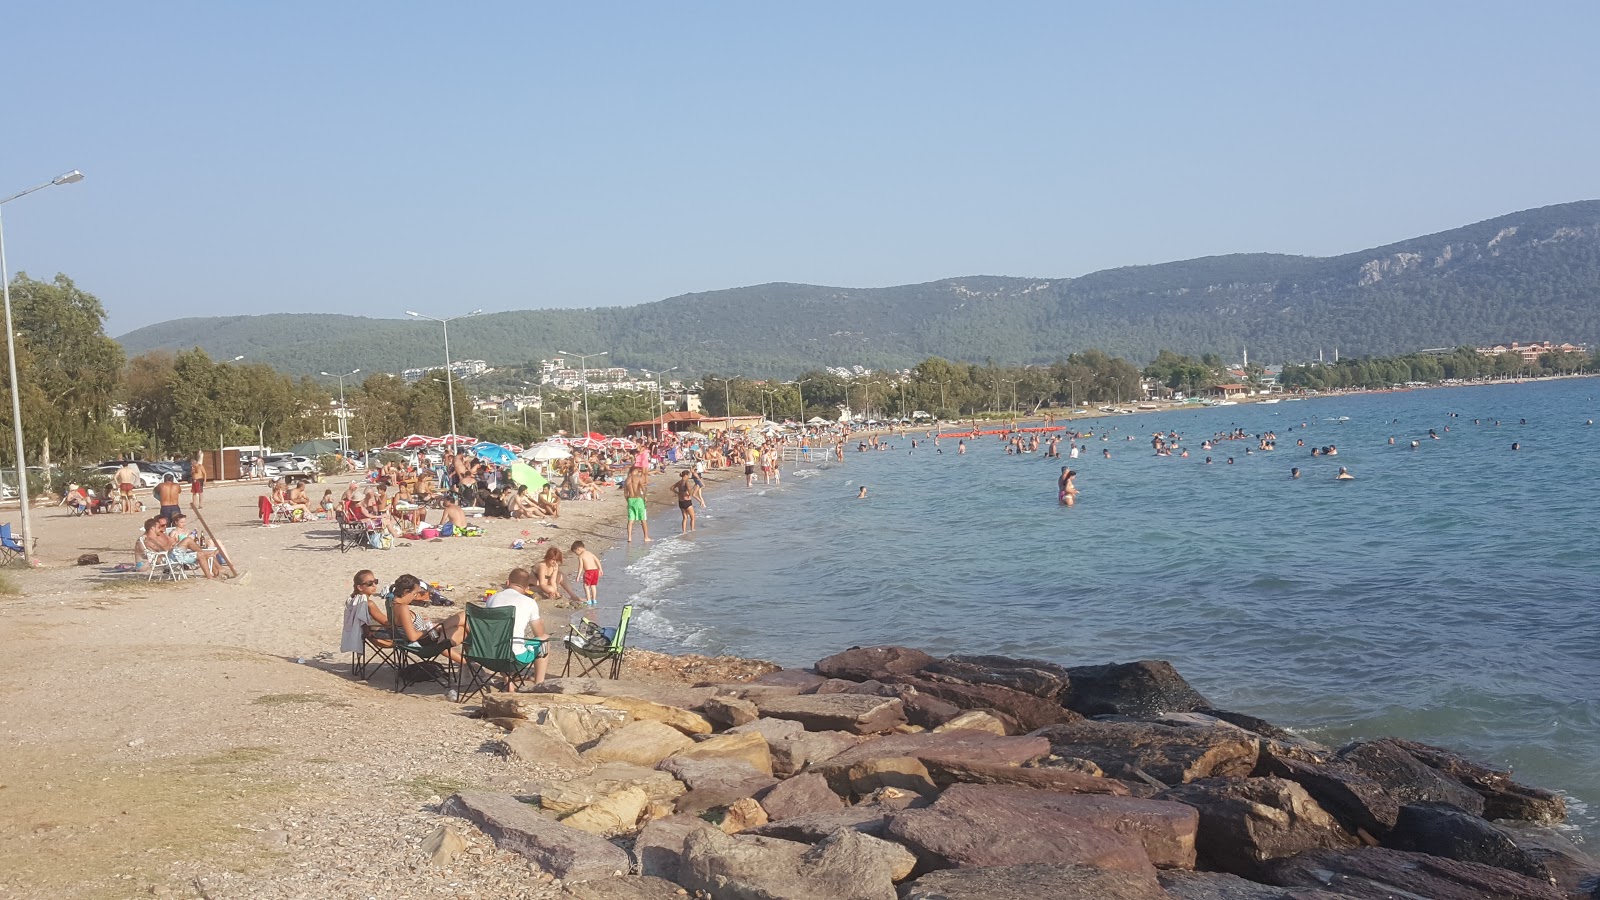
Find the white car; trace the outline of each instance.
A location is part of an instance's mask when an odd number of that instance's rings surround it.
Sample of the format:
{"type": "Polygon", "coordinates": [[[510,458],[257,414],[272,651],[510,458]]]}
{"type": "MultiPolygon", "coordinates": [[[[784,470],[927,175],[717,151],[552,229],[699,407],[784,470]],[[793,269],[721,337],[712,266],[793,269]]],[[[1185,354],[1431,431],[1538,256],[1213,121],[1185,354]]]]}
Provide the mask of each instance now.
{"type": "Polygon", "coordinates": [[[265,463],[268,469],[275,469],[281,472],[293,472],[310,474],[315,471],[315,463],[307,457],[287,454],[276,454],[265,459],[265,463]]]}

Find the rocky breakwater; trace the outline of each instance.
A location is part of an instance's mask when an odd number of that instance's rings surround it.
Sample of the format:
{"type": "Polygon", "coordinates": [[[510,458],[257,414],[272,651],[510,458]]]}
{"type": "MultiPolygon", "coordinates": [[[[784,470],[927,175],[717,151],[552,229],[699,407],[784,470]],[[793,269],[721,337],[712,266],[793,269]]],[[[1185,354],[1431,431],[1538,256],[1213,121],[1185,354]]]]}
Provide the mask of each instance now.
{"type": "Polygon", "coordinates": [[[1564,818],[1562,799],[1443,749],[1395,739],[1363,741],[1337,750],[1308,742],[1256,718],[1215,708],[1163,661],[1079,667],[992,656],[933,657],[907,647],[854,648],[818,662],[812,671],[779,670],[742,682],[671,685],[639,681],[554,679],[531,693],[490,695],[479,713],[506,728],[502,752],[559,761],[577,774],[519,795],[461,792],[443,806],[564,881],[568,893],[585,898],[669,898],[687,892],[723,900],[936,900],[1156,900],[1337,900],[1341,898],[1435,898],[1439,900],[1550,900],[1594,896],[1599,865],[1548,827],[1564,818]]]}

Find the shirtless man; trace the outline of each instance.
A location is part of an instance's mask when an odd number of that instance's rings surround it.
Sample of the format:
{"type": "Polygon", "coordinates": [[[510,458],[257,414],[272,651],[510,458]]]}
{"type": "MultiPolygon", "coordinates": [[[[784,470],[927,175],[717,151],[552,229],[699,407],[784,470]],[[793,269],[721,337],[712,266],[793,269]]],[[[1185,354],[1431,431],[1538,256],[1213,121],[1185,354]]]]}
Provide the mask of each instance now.
{"type": "MultiPolygon", "coordinates": [[[[636,466],[630,467],[622,485],[627,504],[627,542],[633,542],[633,523],[638,522],[641,528],[643,542],[651,542],[648,532],[647,512],[645,498],[648,484],[646,475],[643,470],[636,466]]],[[[753,470],[753,464],[746,468],[753,470]]]]}
{"type": "Polygon", "coordinates": [[[203,508],[203,491],[208,475],[204,462],[203,454],[197,453],[193,461],[191,477],[191,504],[197,510],[203,508]]]}
{"type": "Polygon", "coordinates": [[[603,573],[603,567],[599,557],[586,549],[583,541],[574,541],[569,548],[578,560],[581,580],[584,586],[586,604],[591,607],[597,606],[597,585],[603,573]]]}
{"type": "Polygon", "coordinates": [[[453,499],[445,499],[442,511],[443,524],[452,525],[452,534],[458,534],[467,527],[467,520],[458,502],[453,499]]]}
{"type": "Polygon", "coordinates": [[[688,470],[682,470],[678,481],[673,484],[671,488],[676,498],[681,515],[680,534],[695,530],[695,516],[693,494],[695,488],[690,479],[690,474],[688,470]]]}
{"type": "Polygon", "coordinates": [[[169,473],[163,476],[162,481],[155,487],[155,496],[160,505],[159,515],[166,517],[169,522],[180,513],[181,487],[177,482],[175,476],[169,473]]]}
{"type": "Polygon", "coordinates": [[[132,462],[126,462],[115,474],[115,480],[118,490],[123,514],[132,513],[135,509],[133,493],[139,478],[139,468],[132,462]]]}
{"type": "Polygon", "coordinates": [[[744,473],[746,478],[747,487],[753,487],[755,469],[758,457],[757,452],[753,446],[746,446],[743,452],[744,473]]]}

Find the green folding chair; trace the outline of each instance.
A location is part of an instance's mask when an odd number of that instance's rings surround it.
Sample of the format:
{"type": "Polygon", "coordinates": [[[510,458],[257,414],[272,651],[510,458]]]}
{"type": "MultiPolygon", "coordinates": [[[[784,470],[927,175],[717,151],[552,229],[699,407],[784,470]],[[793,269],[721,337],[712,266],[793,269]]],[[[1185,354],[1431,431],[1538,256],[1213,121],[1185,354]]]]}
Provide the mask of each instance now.
{"type": "Polygon", "coordinates": [[[432,681],[448,691],[457,681],[455,662],[445,654],[451,648],[445,644],[425,646],[409,641],[394,614],[394,604],[391,598],[386,605],[389,626],[388,633],[395,652],[396,692],[404,692],[409,686],[426,681],[432,681]],[[440,675],[415,677],[417,663],[433,662],[441,667],[440,675]],[[437,659],[441,656],[445,657],[442,662],[437,659]]]}
{"type": "MultiPolygon", "coordinates": [[[[458,701],[465,703],[473,694],[485,694],[491,686],[493,676],[499,674],[511,679],[522,679],[532,670],[537,659],[524,664],[517,660],[514,648],[516,609],[510,606],[490,608],[469,602],[465,608],[467,631],[463,653],[464,662],[460,671],[468,681],[459,691],[458,701]]],[[[542,651],[542,641],[532,638],[524,638],[524,643],[542,651]]]]}
{"type": "Polygon", "coordinates": [[[610,664],[609,679],[616,680],[620,678],[626,646],[629,625],[633,611],[633,604],[628,604],[622,608],[619,624],[611,636],[610,645],[597,649],[589,648],[577,639],[575,633],[569,633],[565,641],[567,654],[561,677],[567,677],[571,675],[575,658],[579,660],[578,677],[586,677],[598,671],[603,665],[610,664]]]}

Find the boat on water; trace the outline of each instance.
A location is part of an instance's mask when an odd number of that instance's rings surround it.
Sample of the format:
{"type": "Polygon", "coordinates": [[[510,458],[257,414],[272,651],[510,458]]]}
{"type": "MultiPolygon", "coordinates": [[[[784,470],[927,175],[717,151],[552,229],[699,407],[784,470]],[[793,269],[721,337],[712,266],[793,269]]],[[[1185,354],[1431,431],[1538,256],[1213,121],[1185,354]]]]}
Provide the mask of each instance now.
{"type": "Polygon", "coordinates": [[[1264,399],[1258,402],[1265,404],[1276,404],[1281,402],[1282,398],[1270,398],[1268,399],[1264,399]]]}

